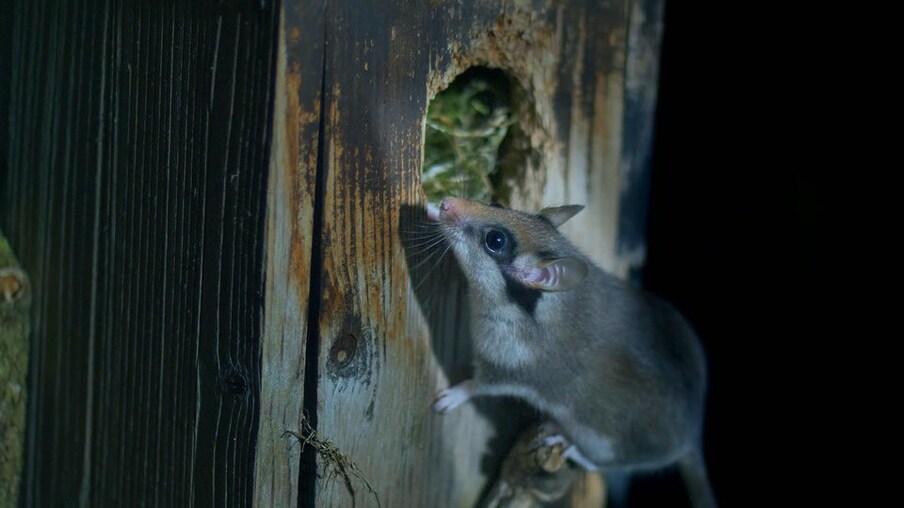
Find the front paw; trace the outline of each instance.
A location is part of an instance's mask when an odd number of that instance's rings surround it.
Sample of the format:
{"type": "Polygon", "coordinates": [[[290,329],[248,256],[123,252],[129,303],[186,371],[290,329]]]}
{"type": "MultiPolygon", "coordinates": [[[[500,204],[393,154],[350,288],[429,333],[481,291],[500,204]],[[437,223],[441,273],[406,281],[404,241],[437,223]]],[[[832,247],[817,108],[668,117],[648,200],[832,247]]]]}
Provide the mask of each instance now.
{"type": "Polygon", "coordinates": [[[456,408],[469,400],[471,396],[471,388],[470,383],[466,382],[441,390],[437,393],[431,406],[434,411],[440,413],[446,413],[456,408]]]}

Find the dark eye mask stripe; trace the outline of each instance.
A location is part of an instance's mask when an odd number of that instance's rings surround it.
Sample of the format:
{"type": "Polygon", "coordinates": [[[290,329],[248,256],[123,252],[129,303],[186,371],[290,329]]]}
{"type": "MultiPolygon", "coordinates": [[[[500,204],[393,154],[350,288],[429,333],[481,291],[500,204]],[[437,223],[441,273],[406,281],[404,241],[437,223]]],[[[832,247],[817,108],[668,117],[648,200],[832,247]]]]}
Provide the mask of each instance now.
{"type": "Polygon", "coordinates": [[[539,300],[542,296],[542,291],[524,286],[507,273],[507,270],[503,269],[502,274],[506,284],[506,292],[510,300],[522,308],[530,316],[535,317],[536,308],[539,300]]]}
{"type": "Polygon", "coordinates": [[[502,232],[506,238],[506,243],[501,252],[493,252],[484,247],[484,251],[495,261],[506,284],[506,292],[510,301],[522,308],[527,314],[533,317],[539,300],[542,295],[541,291],[525,287],[508,273],[515,258],[518,244],[510,230],[500,225],[488,225],[481,229],[479,241],[483,244],[489,231],[494,230],[502,232]]]}

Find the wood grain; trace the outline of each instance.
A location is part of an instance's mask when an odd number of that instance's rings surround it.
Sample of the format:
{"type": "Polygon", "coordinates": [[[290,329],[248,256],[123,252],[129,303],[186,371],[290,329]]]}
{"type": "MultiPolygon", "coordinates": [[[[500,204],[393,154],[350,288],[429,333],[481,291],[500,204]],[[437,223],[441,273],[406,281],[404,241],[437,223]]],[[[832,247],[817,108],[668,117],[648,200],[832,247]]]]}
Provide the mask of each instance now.
{"type": "Polygon", "coordinates": [[[305,358],[308,334],[309,290],[320,279],[311,275],[316,178],[318,167],[324,39],[324,3],[308,2],[283,11],[278,43],[277,73],[275,81],[274,126],[267,208],[267,278],[262,356],[261,415],[255,469],[255,489],[254,504],[260,506],[297,506],[300,491],[299,478],[302,447],[289,432],[300,432],[304,416],[305,358]]]}
{"type": "MultiPolygon", "coordinates": [[[[617,250],[627,5],[619,2],[459,2],[402,2],[387,10],[382,2],[329,3],[327,7],[322,178],[323,231],[314,230],[322,262],[322,282],[319,296],[317,413],[318,431],[356,463],[374,486],[384,506],[471,506],[478,500],[520,427],[537,415],[521,406],[501,410],[497,400],[468,405],[452,415],[436,416],[428,408],[434,391],[467,375],[469,341],[463,282],[454,267],[442,266],[427,274],[409,270],[425,255],[405,250],[404,236],[417,229],[423,198],[419,185],[423,124],[428,99],[471,65],[497,66],[513,77],[522,101],[516,111],[525,144],[520,172],[511,176],[512,204],[524,206],[570,202],[589,204],[571,231],[578,243],[609,269],[621,267],[617,250]]],[[[361,484],[325,479],[316,482],[317,505],[375,505],[361,484]]]]}
{"type": "Polygon", "coordinates": [[[606,269],[625,276],[642,261],[646,181],[662,1],[600,2],[587,0],[315,1],[304,0],[157,4],[152,2],[80,4],[43,0],[14,5],[8,164],[0,173],[0,223],[32,279],[35,294],[24,505],[107,504],[336,506],[377,504],[361,482],[329,476],[330,463],[285,435],[309,420],[372,484],[383,506],[471,506],[479,499],[520,430],[538,417],[534,411],[513,401],[482,400],[442,417],[428,411],[433,392],[470,375],[469,319],[462,275],[450,258],[440,264],[412,243],[422,232],[424,198],[420,185],[424,120],[428,101],[470,65],[500,68],[512,79],[518,120],[503,183],[511,206],[526,208],[577,202],[588,206],[564,231],[606,269]]]}
{"type": "Polygon", "coordinates": [[[9,167],[0,184],[3,225],[35,287],[25,505],[204,505],[249,504],[253,494],[255,449],[259,410],[266,179],[270,150],[270,118],[278,9],[266,2],[199,2],[190,4],[139,2],[62,2],[46,0],[16,3],[12,54],[9,167]]]}

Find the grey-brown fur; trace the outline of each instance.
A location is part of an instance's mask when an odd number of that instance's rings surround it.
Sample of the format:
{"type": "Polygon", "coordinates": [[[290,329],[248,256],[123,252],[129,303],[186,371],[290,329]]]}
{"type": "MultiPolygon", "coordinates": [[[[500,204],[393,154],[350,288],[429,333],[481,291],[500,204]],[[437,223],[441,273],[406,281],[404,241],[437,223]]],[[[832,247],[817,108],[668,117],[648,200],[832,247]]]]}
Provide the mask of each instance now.
{"type": "MultiPolygon", "coordinates": [[[[577,211],[546,210],[544,216],[494,208],[462,200],[445,200],[438,217],[467,278],[472,306],[475,374],[469,395],[510,395],[520,397],[548,414],[585,458],[602,469],[635,470],[659,468],[691,456],[697,459],[703,415],[706,380],[704,355],[697,337],[685,319],[669,304],[597,268],[555,228],[577,211]],[[504,283],[518,282],[518,274],[547,259],[580,260],[587,267],[578,282],[563,276],[570,283],[540,291],[533,312],[512,301],[504,283]],[[517,245],[511,255],[492,252],[484,244],[486,231],[504,227],[517,245]]],[[[706,495],[694,503],[700,506],[714,505],[701,460],[681,462],[698,463],[706,495]]],[[[441,410],[453,409],[458,403],[446,404],[441,410]]]]}

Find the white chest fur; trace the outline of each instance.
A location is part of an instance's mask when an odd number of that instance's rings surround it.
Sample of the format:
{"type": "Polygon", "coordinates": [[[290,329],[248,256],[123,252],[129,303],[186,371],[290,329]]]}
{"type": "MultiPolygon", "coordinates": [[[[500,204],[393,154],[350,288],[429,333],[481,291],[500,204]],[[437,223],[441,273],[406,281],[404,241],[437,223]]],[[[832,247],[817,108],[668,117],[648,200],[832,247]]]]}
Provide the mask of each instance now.
{"type": "Polygon", "coordinates": [[[528,345],[527,338],[531,332],[531,324],[535,327],[537,323],[527,323],[526,320],[530,320],[517,305],[507,302],[500,305],[490,305],[475,298],[472,302],[472,333],[475,352],[488,362],[512,369],[522,367],[533,362],[536,354],[528,345]]]}

